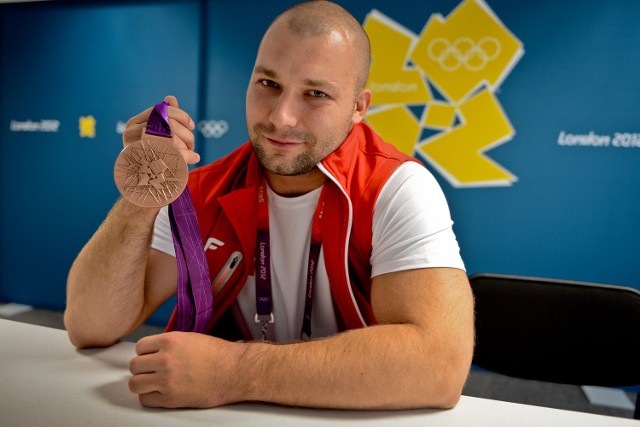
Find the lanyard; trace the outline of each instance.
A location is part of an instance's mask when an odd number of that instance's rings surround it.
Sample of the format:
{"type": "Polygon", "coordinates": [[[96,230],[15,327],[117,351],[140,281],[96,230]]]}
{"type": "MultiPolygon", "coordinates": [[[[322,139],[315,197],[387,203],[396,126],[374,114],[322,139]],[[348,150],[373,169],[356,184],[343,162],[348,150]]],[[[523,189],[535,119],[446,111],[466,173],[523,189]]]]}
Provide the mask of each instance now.
{"type": "MultiPolygon", "coordinates": [[[[255,257],[256,309],[255,322],[261,324],[263,340],[266,340],[268,325],[274,323],[270,262],[271,257],[270,250],[269,223],[268,201],[266,180],[264,178],[258,188],[258,220],[257,241],[255,257]]],[[[322,219],[323,218],[326,185],[322,191],[313,217],[312,230],[307,272],[304,314],[300,337],[303,341],[311,338],[311,314],[317,267],[322,241],[322,219]]]]}
{"type": "MultiPolygon", "coordinates": [[[[202,246],[202,240],[197,219],[188,189],[186,186],[183,192],[169,206],[169,217],[175,251],[178,272],[177,295],[177,330],[205,333],[211,318],[213,303],[208,266],[202,246]]],[[[171,138],[172,134],[168,119],[168,103],[164,101],[157,104],[152,111],[147,123],[146,133],[166,138],[171,138]]]]}

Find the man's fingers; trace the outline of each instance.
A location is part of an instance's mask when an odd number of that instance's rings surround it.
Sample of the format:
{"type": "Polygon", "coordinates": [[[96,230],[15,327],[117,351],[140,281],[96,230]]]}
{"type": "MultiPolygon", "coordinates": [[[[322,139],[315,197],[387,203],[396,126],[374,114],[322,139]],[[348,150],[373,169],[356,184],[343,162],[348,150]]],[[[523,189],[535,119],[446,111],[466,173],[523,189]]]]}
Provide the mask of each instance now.
{"type": "Polygon", "coordinates": [[[156,374],[149,373],[151,374],[141,374],[132,376],[129,380],[128,384],[129,390],[133,393],[140,395],[149,393],[158,392],[158,388],[157,381],[152,377],[156,374]]]}
{"type": "Polygon", "coordinates": [[[162,345],[162,339],[164,334],[159,334],[155,335],[152,335],[141,338],[135,345],[135,350],[137,355],[142,355],[156,353],[161,349],[162,345]]]}
{"type": "Polygon", "coordinates": [[[128,127],[132,125],[139,124],[146,124],[146,123],[151,112],[154,107],[150,107],[129,119],[126,123],[127,128],[128,127]]]}
{"type": "MultiPolygon", "coordinates": [[[[190,131],[193,131],[195,128],[195,124],[189,114],[183,110],[173,107],[168,107],[168,113],[170,124],[176,122],[190,131]]],[[[173,131],[173,125],[172,128],[173,131]]]]}
{"type": "Polygon", "coordinates": [[[147,109],[133,117],[128,120],[125,125],[125,129],[122,135],[123,144],[125,147],[129,144],[134,142],[140,140],[145,129],[148,118],[151,112],[153,107],[147,109]]]}
{"type": "Polygon", "coordinates": [[[141,139],[143,133],[145,129],[146,122],[142,124],[136,124],[128,125],[125,129],[122,135],[123,144],[125,147],[130,144],[141,139]]]}
{"type": "Polygon", "coordinates": [[[164,398],[161,393],[156,391],[151,393],[141,394],[138,396],[140,404],[145,407],[150,407],[154,408],[163,407],[168,407],[164,403],[164,398]]]}
{"type": "MultiPolygon", "coordinates": [[[[168,111],[169,123],[173,136],[173,144],[180,152],[183,158],[187,164],[194,164],[200,162],[200,156],[193,151],[195,147],[195,137],[193,133],[195,128],[195,124],[189,114],[179,108],[178,102],[176,96],[167,96],[163,99],[169,103],[168,111]]],[[[125,147],[130,144],[141,139],[145,130],[149,116],[154,107],[151,107],[138,114],[127,121],[122,138],[125,147]]]]}
{"type": "Polygon", "coordinates": [[[130,361],[129,366],[129,370],[131,374],[135,375],[151,373],[155,372],[162,368],[153,360],[155,359],[154,354],[146,354],[144,355],[135,357],[130,361]]]}
{"type": "Polygon", "coordinates": [[[171,95],[167,95],[169,96],[165,96],[164,101],[169,102],[170,106],[178,108],[179,106],[178,101],[176,97],[171,95]]]}
{"type": "MultiPolygon", "coordinates": [[[[195,128],[195,124],[189,114],[183,110],[179,109],[177,100],[174,96],[169,96],[164,99],[171,103],[168,109],[169,119],[172,119],[192,132],[195,128]]],[[[137,125],[142,125],[146,126],[147,121],[154,107],[150,107],[129,119],[126,123],[126,127],[137,125]]]]}
{"type": "Polygon", "coordinates": [[[172,119],[170,119],[170,123],[173,133],[174,138],[178,138],[183,144],[184,142],[184,147],[177,146],[177,148],[186,148],[192,150],[194,149],[195,137],[192,131],[186,128],[179,123],[172,119]]]}
{"type": "Polygon", "coordinates": [[[181,153],[183,158],[187,164],[192,165],[190,164],[195,164],[199,162],[201,158],[199,154],[193,151],[182,149],[184,150],[179,150],[181,153]]]}

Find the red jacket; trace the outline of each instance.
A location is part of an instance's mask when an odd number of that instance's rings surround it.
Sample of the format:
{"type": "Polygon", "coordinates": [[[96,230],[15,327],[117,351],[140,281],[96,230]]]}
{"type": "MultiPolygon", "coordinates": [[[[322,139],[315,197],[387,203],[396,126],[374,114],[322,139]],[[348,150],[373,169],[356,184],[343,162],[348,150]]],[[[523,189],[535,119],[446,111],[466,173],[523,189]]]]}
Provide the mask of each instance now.
{"type": "MultiPolygon", "coordinates": [[[[326,183],[328,192],[325,203],[326,220],[331,227],[323,233],[322,248],[339,325],[343,330],[359,328],[376,322],[370,304],[372,233],[373,210],[379,193],[389,177],[401,163],[415,159],[400,152],[384,141],[367,125],[363,123],[354,127],[343,144],[317,166],[330,178],[326,183]]],[[[250,275],[254,275],[254,259],[257,231],[257,188],[261,181],[263,170],[252,148],[251,143],[247,142],[229,155],[213,163],[193,170],[190,174],[188,184],[202,235],[203,245],[211,236],[224,244],[205,251],[212,281],[235,251],[240,251],[244,256],[227,283],[215,294],[211,327],[229,309],[250,275]]],[[[171,330],[175,327],[175,312],[166,329],[171,330]]]]}

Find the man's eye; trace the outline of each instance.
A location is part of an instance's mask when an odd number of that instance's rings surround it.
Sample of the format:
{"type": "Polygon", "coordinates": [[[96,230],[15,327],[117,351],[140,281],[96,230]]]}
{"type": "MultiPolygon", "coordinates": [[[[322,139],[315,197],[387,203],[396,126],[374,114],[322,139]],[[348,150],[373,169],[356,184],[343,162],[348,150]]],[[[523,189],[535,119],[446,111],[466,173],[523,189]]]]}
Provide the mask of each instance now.
{"type": "Polygon", "coordinates": [[[279,87],[278,86],[274,81],[266,79],[262,79],[264,80],[261,80],[261,84],[266,87],[275,88],[279,87]]]}
{"type": "Polygon", "coordinates": [[[319,98],[327,97],[327,96],[324,92],[317,90],[313,90],[309,93],[314,97],[319,98]]]}

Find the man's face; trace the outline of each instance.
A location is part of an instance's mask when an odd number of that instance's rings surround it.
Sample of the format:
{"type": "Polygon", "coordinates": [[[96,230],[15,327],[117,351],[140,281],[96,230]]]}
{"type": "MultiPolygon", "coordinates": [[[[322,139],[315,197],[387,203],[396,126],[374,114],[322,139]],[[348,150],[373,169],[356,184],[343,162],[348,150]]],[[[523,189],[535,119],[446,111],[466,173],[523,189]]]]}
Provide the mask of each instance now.
{"type": "Polygon", "coordinates": [[[340,146],[354,124],[362,120],[362,114],[356,111],[355,80],[351,63],[353,55],[352,48],[341,33],[335,32],[326,36],[302,38],[292,34],[282,22],[275,24],[267,33],[260,47],[247,92],[246,103],[247,127],[255,151],[260,161],[267,170],[275,174],[288,176],[305,174],[313,169],[317,163],[340,146]]]}

